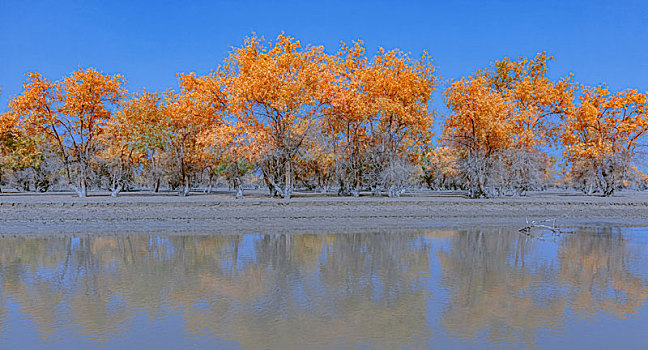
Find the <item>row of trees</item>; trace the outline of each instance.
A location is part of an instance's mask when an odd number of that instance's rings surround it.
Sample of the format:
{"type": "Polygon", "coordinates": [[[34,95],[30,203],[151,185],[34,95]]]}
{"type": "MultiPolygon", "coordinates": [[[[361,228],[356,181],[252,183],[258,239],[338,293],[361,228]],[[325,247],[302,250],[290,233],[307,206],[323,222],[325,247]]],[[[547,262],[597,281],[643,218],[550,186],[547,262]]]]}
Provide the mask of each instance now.
{"type": "Polygon", "coordinates": [[[609,196],[618,188],[630,186],[638,180],[645,182],[645,177],[632,165],[641,141],[648,130],[648,95],[631,89],[616,93],[610,92],[606,86],[588,87],[575,83],[571,76],[553,82],[548,76],[547,62],[552,58],[540,53],[534,59],[504,60],[496,62],[492,68],[453,83],[445,93],[448,106],[452,112],[444,127],[442,147],[435,150],[433,156],[452,165],[434,169],[445,175],[442,180],[459,181],[456,186],[467,188],[473,197],[491,196],[507,192],[520,193],[541,187],[551,178],[556,160],[547,156],[547,148],[562,146],[567,168],[562,175],[562,181],[590,194],[597,192],[609,196]]]}
{"type": "Polygon", "coordinates": [[[534,59],[500,60],[490,68],[450,84],[444,95],[450,111],[437,142],[432,142],[434,114],[430,107],[430,98],[438,82],[427,53],[416,60],[399,51],[380,50],[373,56],[368,56],[362,43],[342,44],[337,54],[327,54],[321,46],[301,46],[299,42],[282,34],[272,43],[257,37],[248,38],[242,46],[233,50],[225,62],[208,75],[179,74],[179,91],[127,93],[123,76],[103,74],[91,68],[77,71],[60,81],[51,81],[37,73],[28,73],[23,92],[11,100],[7,111],[0,118],[0,181],[8,179],[19,187],[44,191],[52,184],[63,180],[83,198],[90,186],[109,188],[115,196],[124,189],[142,186],[158,190],[164,183],[185,196],[196,183],[210,188],[220,178],[226,180],[242,198],[244,183],[254,182],[268,188],[270,195],[290,198],[296,186],[325,191],[335,187],[340,195],[357,195],[364,190],[398,196],[409,187],[426,183],[429,187],[464,189],[473,197],[518,194],[556,184],[557,179],[590,193],[609,195],[620,187],[636,185],[641,178],[632,163],[648,126],[648,95],[632,90],[613,93],[604,86],[584,88],[570,78],[550,80],[546,64],[551,58],[539,53],[534,59]],[[547,155],[549,148],[562,146],[566,163],[558,177],[556,160],[547,155]]]}

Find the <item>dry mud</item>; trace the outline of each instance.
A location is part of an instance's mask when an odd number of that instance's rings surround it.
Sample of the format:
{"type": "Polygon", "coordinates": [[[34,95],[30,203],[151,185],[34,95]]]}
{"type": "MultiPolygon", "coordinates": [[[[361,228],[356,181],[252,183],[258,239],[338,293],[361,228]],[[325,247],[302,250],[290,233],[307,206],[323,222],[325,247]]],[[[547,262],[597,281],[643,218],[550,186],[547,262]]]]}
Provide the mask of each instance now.
{"type": "Polygon", "coordinates": [[[574,193],[538,193],[523,197],[509,197],[476,200],[463,197],[459,194],[427,192],[397,199],[365,197],[356,198],[304,195],[288,200],[265,198],[262,193],[253,193],[245,199],[236,200],[229,194],[194,194],[184,198],[169,194],[128,194],[115,198],[102,194],[80,199],[68,193],[52,194],[0,194],[0,235],[40,236],[45,235],[144,234],[231,234],[254,233],[327,233],[402,231],[423,231],[437,228],[493,226],[524,227],[527,220],[555,219],[558,226],[566,227],[603,225],[626,226],[648,226],[648,192],[623,192],[609,198],[589,197],[574,193]]]}

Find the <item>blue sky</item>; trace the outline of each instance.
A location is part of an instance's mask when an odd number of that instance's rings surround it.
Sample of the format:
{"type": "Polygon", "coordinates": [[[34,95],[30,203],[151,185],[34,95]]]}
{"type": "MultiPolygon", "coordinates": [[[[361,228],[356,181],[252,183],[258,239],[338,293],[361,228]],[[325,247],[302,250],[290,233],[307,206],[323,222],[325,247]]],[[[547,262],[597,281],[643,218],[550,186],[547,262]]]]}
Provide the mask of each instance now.
{"type": "MultiPolygon", "coordinates": [[[[283,31],[305,43],[324,45],[329,52],[336,52],[340,41],[363,40],[372,54],[377,47],[398,48],[417,56],[425,49],[431,54],[438,72],[446,81],[468,75],[502,57],[532,56],[544,50],[555,57],[550,66],[550,74],[557,78],[573,72],[577,81],[590,85],[605,82],[613,89],[635,88],[648,91],[648,3],[641,1],[396,1],[150,1],[23,1],[0,0],[0,110],[5,110],[9,98],[19,93],[25,72],[38,71],[51,79],[59,79],[80,67],[94,67],[106,73],[121,73],[127,78],[129,91],[176,88],[176,72],[206,73],[221,63],[233,46],[238,46],[253,32],[271,39],[283,31]]],[[[433,105],[438,108],[442,103],[438,94],[433,105]]]]}

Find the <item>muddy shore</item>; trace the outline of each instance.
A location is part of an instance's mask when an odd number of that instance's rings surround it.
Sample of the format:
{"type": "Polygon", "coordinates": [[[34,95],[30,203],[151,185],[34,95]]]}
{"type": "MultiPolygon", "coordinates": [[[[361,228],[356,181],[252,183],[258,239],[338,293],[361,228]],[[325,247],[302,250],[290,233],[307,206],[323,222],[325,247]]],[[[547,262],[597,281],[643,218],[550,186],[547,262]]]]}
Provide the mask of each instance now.
{"type": "Polygon", "coordinates": [[[227,193],[206,194],[198,193],[183,198],[172,194],[127,193],[117,198],[99,193],[83,199],[74,197],[72,193],[40,194],[0,194],[0,235],[14,235],[37,236],[45,235],[130,234],[229,234],[252,233],[325,233],[401,231],[423,231],[427,229],[488,226],[524,227],[527,220],[556,219],[557,226],[566,227],[604,225],[625,226],[648,226],[648,192],[622,192],[608,198],[586,196],[576,193],[534,193],[524,197],[509,197],[473,200],[456,193],[425,192],[395,199],[369,197],[351,198],[302,194],[288,201],[268,198],[261,192],[251,192],[245,199],[237,200],[227,193]]]}

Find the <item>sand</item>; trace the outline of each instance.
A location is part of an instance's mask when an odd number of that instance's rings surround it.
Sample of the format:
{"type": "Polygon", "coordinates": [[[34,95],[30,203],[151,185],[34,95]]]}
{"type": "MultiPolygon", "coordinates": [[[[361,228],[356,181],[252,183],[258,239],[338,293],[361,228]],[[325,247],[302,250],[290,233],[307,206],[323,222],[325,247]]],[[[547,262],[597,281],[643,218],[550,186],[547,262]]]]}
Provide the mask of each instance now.
{"type": "Polygon", "coordinates": [[[544,192],[532,193],[525,197],[506,197],[491,199],[469,199],[458,193],[422,191],[402,198],[377,198],[368,196],[357,198],[315,195],[303,193],[288,201],[268,198],[261,192],[250,192],[246,199],[238,200],[227,193],[207,194],[195,193],[185,198],[169,193],[126,193],[115,199],[104,193],[96,193],[87,198],[77,198],[71,193],[41,194],[0,194],[0,235],[40,236],[44,235],[145,234],[230,234],[253,233],[332,233],[400,231],[422,231],[441,228],[492,226],[523,228],[528,220],[556,219],[557,226],[566,227],[601,225],[626,226],[648,226],[648,192],[622,192],[608,198],[585,196],[578,193],[544,192]]]}

